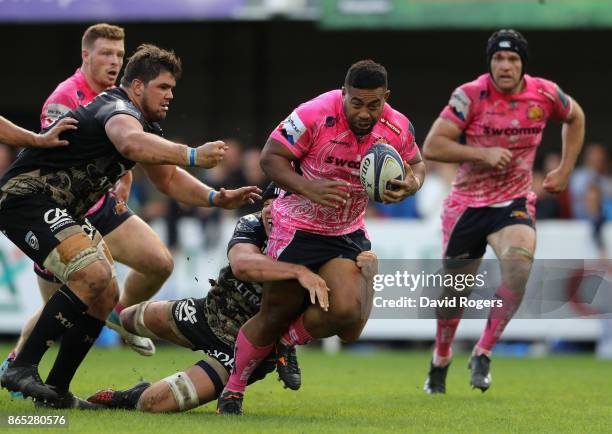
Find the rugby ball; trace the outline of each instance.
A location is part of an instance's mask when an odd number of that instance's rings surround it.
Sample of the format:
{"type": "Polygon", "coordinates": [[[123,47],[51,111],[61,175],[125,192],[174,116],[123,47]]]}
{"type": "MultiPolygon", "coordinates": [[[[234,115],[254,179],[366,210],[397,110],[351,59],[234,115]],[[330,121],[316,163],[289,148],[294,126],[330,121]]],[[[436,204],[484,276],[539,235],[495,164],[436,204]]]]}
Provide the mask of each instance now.
{"type": "Polygon", "coordinates": [[[393,190],[398,188],[389,182],[391,179],[405,180],[405,172],[402,158],[395,148],[388,144],[380,143],[372,146],[364,156],[360,164],[360,179],[363,186],[370,199],[383,203],[384,189],[393,190]]]}

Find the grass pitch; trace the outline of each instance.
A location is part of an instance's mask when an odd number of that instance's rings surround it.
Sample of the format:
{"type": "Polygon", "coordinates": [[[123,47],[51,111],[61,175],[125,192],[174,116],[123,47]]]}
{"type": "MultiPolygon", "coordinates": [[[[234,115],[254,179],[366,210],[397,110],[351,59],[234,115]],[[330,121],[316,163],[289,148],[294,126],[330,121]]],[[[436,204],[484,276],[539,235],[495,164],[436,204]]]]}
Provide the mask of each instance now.
{"type": "MultiPolygon", "coordinates": [[[[274,374],[250,388],[246,397],[243,417],[216,416],[214,402],[182,414],[150,414],[108,410],[95,412],[35,410],[30,401],[11,400],[5,390],[0,391],[0,416],[27,414],[68,414],[70,433],[129,433],[164,434],[204,432],[208,433],[335,432],[358,433],[385,432],[521,432],[612,432],[612,362],[599,361],[589,356],[568,356],[531,359],[495,358],[492,364],[493,386],[486,394],[470,389],[466,355],[456,357],[450,370],[446,396],[427,396],[422,390],[430,355],[425,353],[380,351],[365,353],[344,352],[332,356],[308,349],[299,353],[303,376],[302,390],[295,392],[282,389],[274,374]]],[[[127,349],[94,349],[77,374],[71,390],[84,398],[101,387],[126,388],[143,379],[155,381],[196,362],[201,354],[171,347],[161,347],[153,358],[145,358],[127,349]]],[[[8,429],[3,425],[1,432],[59,432],[49,428],[33,430],[22,428],[8,429]]],[[[53,349],[42,363],[41,372],[46,374],[55,353],[53,349]]],[[[0,345],[0,356],[9,352],[8,345],[0,345]]]]}

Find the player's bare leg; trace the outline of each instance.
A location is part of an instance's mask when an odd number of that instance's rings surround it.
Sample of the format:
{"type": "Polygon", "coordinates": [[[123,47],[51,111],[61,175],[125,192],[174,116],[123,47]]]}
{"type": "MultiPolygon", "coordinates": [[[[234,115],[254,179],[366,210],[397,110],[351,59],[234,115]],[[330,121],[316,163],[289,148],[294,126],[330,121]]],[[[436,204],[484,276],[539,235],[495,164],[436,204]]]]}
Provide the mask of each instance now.
{"type": "Polygon", "coordinates": [[[119,303],[127,307],[149,299],[158,292],[161,287],[171,274],[174,266],[172,255],[157,234],[141,219],[137,216],[132,216],[114,230],[105,236],[105,240],[115,260],[131,268],[125,281],[119,303]]]}
{"type": "Polygon", "coordinates": [[[126,332],[119,324],[119,315],[124,308],[149,299],[156,294],[172,272],[173,266],[172,256],[157,234],[143,221],[137,216],[132,216],[104,237],[113,256],[117,261],[130,267],[119,302],[111,314],[107,322],[108,326],[119,333],[126,342],[136,351],[143,355],[149,356],[154,354],[155,348],[152,340],[126,332]]]}
{"type": "MultiPolygon", "coordinates": [[[[135,409],[146,412],[168,412],[185,411],[207,402],[214,400],[218,396],[218,392],[210,376],[200,365],[204,363],[208,365],[207,369],[214,369],[223,384],[227,381],[228,375],[224,368],[214,360],[210,359],[205,362],[190,367],[184,371],[170,376],[153,384],[145,383],[140,383],[128,390],[118,391],[108,389],[99,391],[87,399],[91,402],[104,405],[110,408],[135,409]]],[[[146,301],[136,305],[132,306],[123,310],[120,318],[122,324],[129,332],[162,339],[190,349],[192,345],[180,332],[177,328],[173,327],[174,321],[171,314],[172,301],[160,301],[150,302],[146,301]]]]}
{"type": "Polygon", "coordinates": [[[243,332],[251,343],[256,346],[261,347],[274,344],[296,317],[300,314],[303,309],[305,290],[297,281],[281,281],[277,282],[269,282],[264,285],[260,311],[244,324],[242,328],[243,332]]]}
{"type": "MultiPolygon", "coordinates": [[[[173,374],[153,384],[147,383],[140,383],[127,390],[114,390],[110,389],[100,390],[88,398],[89,402],[102,405],[108,408],[127,409],[149,412],[169,412],[186,411],[213,400],[218,397],[229,376],[227,369],[213,357],[199,362],[183,371],[173,374]]],[[[148,301],[125,309],[120,316],[123,326],[130,331],[153,337],[158,337],[187,348],[193,348],[191,344],[174,325],[174,320],[171,311],[174,301],[160,301],[152,302],[148,301]]],[[[255,381],[264,377],[273,367],[256,371],[251,380],[255,381]]]]}
{"type": "Polygon", "coordinates": [[[346,342],[352,342],[358,339],[369,317],[372,306],[373,290],[371,282],[373,277],[377,272],[376,256],[372,254],[370,261],[370,267],[366,270],[358,268],[353,261],[344,259],[334,259],[323,266],[319,271],[330,289],[330,309],[327,313],[315,305],[309,306],[301,316],[289,326],[288,330],[283,334],[277,347],[277,370],[279,377],[287,387],[293,390],[299,389],[301,382],[301,375],[295,355],[295,345],[305,345],[314,338],[318,339],[336,335],[346,342]]]}
{"type": "MultiPolygon", "coordinates": [[[[127,333],[120,327],[118,317],[123,307],[127,307],[149,299],[156,294],[172,272],[173,266],[172,256],[157,234],[143,221],[138,216],[132,216],[111,232],[103,237],[113,257],[116,261],[126,265],[131,268],[125,281],[125,286],[120,296],[118,305],[112,311],[107,324],[111,328],[119,333],[129,346],[141,354],[149,356],[155,354],[155,348],[153,343],[150,339],[127,333]]],[[[37,275],[40,292],[45,303],[62,284],[50,282],[37,275]]],[[[36,312],[28,321],[22,330],[19,340],[13,352],[17,355],[29,334],[38,317],[36,312]]]]}
{"type": "Polygon", "coordinates": [[[129,332],[143,336],[162,339],[180,346],[191,349],[192,347],[191,343],[185,338],[174,324],[174,320],[171,312],[173,301],[147,301],[125,308],[120,315],[121,324],[129,332]]]}
{"type": "Polygon", "coordinates": [[[309,306],[304,315],[304,325],[313,338],[322,338],[337,335],[346,342],[352,342],[357,340],[368,319],[372,306],[372,299],[373,293],[361,271],[351,259],[332,259],[320,268],[319,273],[330,289],[330,306],[327,312],[315,306],[309,306]]]}
{"type": "Polygon", "coordinates": [[[521,303],[523,298],[531,269],[536,245],[536,237],[535,230],[527,225],[511,225],[489,235],[488,242],[493,248],[500,262],[502,285],[497,289],[495,297],[501,301],[501,306],[492,306],[485,329],[474,349],[470,362],[471,376],[471,386],[485,392],[491,385],[490,365],[492,350],[521,303]]]}
{"type": "MultiPolygon", "coordinates": [[[[186,408],[191,405],[186,402],[189,398],[178,396],[177,390],[173,390],[168,380],[161,380],[147,388],[140,397],[136,405],[136,409],[145,412],[169,412],[184,411],[194,407],[186,408]]],[[[187,368],[184,372],[193,386],[193,389],[197,397],[196,406],[212,401],[217,397],[215,386],[213,382],[205,371],[199,366],[195,365],[187,368]]]]}
{"type": "Polygon", "coordinates": [[[154,383],[140,383],[127,390],[117,390],[110,389],[100,390],[88,398],[89,402],[108,408],[134,410],[156,413],[187,411],[201,405],[212,401],[218,397],[222,387],[227,381],[229,374],[218,361],[209,358],[201,361],[183,371],[176,373],[154,383]]]}

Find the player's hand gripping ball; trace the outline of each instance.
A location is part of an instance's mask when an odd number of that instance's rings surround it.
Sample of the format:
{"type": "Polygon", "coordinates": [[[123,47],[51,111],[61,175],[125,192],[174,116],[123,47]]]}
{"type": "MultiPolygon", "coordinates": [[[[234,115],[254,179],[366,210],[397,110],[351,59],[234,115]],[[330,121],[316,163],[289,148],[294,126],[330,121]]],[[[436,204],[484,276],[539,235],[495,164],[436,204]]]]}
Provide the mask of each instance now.
{"type": "Polygon", "coordinates": [[[404,180],[406,176],[402,159],[399,153],[391,146],[387,144],[375,144],[367,152],[361,162],[360,167],[360,179],[363,186],[370,199],[382,203],[385,189],[390,190],[394,190],[398,187],[388,182],[393,179],[404,180]]]}

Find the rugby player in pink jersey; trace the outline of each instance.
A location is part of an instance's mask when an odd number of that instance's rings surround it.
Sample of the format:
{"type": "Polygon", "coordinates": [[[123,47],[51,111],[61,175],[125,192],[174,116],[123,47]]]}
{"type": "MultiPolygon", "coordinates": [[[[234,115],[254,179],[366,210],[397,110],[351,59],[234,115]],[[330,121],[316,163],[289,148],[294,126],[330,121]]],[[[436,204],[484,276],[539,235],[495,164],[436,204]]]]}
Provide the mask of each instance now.
{"type": "MultiPolygon", "coordinates": [[[[546,175],[543,186],[550,193],[559,193],[565,189],[583,143],[584,133],[584,114],[579,105],[553,82],[525,74],[528,56],[528,43],[516,30],[499,30],[489,38],[486,50],[489,72],[457,88],[429,132],[424,145],[424,157],[436,161],[460,164],[451,192],[445,201],[442,214],[443,252],[446,273],[476,273],[487,244],[491,246],[500,262],[502,283],[494,295],[501,303],[491,309],[486,326],[470,358],[471,386],[485,392],[491,385],[490,365],[492,350],[521,303],[532,265],[536,245],[535,222],[535,194],[531,191],[533,161],[548,119],[562,122],[562,160],[559,166],[546,175]],[[465,143],[459,141],[463,135],[465,143]]],[[[437,329],[434,354],[424,389],[428,393],[446,393],[445,379],[452,356],[451,344],[463,312],[461,308],[444,307],[437,310],[437,329]]],[[[469,296],[469,292],[451,290],[442,295],[451,298],[469,296]]]]}
{"type": "Polygon", "coordinates": [[[397,189],[384,191],[384,200],[389,203],[396,203],[416,193],[424,181],[425,167],[414,139],[414,130],[407,118],[386,103],[390,93],[387,84],[387,73],[384,67],[370,60],[363,60],[350,67],[342,89],[325,93],[299,106],[273,131],[262,153],[261,164],[268,177],[288,191],[273,202],[272,225],[267,251],[268,256],[278,260],[307,266],[323,278],[330,292],[318,297],[320,307],[313,303],[304,311],[304,289],[294,280],[265,283],[260,311],[243,325],[236,339],[234,368],[217,405],[218,413],[241,414],[243,395],[250,373],[276,347],[278,357],[277,368],[280,375],[299,376],[287,366],[287,356],[292,346],[306,343],[312,339],[336,335],[348,342],[358,339],[371,310],[372,292],[371,288],[372,264],[376,264],[365,229],[364,216],[368,198],[359,180],[360,160],[374,143],[388,143],[398,151],[405,163],[407,174],[405,181],[392,181],[397,189]]]}
{"type": "MultiPolygon", "coordinates": [[[[109,317],[108,325],[119,333],[130,347],[141,354],[151,356],[156,350],[151,340],[127,332],[120,324],[118,316],[122,308],[148,299],[156,293],[172,272],[173,264],[171,254],[160,239],[145,222],[131,212],[126,204],[131,186],[132,174],[129,170],[118,182],[113,190],[104,195],[87,214],[87,219],[103,236],[115,260],[130,267],[119,302],[109,317]]],[[[82,39],[82,64],[73,75],[59,84],[44,103],[40,118],[42,128],[46,128],[67,112],[88,103],[101,92],[113,87],[123,64],[124,54],[124,30],[120,27],[103,23],[90,26],[84,33],[82,39]]],[[[61,285],[60,281],[49,271],[35,264],[34,268],[43,300],[46,302],[61,285]]],[[[17,345],[0,368],[0,374],[21,349],[39,316],[40,310],[26,322],[17,345]]],[[[69,122],[65,118],[62,123],[69,122]]]]}

